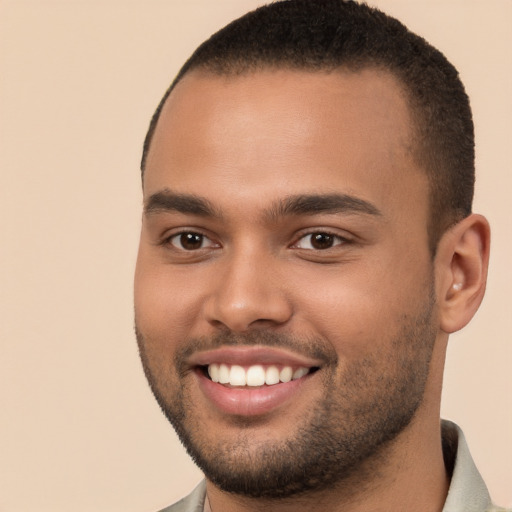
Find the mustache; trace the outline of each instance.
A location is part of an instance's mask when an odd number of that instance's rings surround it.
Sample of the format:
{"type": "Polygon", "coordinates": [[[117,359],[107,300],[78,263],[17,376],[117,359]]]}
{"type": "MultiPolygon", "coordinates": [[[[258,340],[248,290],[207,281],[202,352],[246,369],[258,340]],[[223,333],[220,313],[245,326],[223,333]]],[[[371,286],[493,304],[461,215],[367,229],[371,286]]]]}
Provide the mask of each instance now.
{"type": "Polygon", "coordinates": [[[337,353],[331,345],[323,339],[308,337],[298,337],[283,333],[278,333],[267,330],[256,330],[243,333],[235,333],[231,331],[218,332],[210,336],[192,338],[186,341],[175,353],[174,361],[177,368],[182,368],[186,366],[186,362],[195,352],[207,351],[229,346],[261,346],[275,348],[287,349],[309,358],[321,360],[325,365],[336,364],[338,359],[337,353]]]}

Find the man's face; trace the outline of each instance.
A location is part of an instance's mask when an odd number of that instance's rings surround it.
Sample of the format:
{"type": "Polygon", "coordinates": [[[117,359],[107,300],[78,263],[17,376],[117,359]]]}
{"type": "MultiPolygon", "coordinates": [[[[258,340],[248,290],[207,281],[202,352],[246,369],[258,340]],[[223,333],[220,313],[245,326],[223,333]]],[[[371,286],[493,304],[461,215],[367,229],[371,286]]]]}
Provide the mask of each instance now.
{"type": "Polygon", "coordinates": [[[373,70],[325,74],[282,70],[257,72],[235,77],[218,77],[193,71],[180,82],[167,101],[153,139],[144,180],[145,209],[135,283],[136,324],[141,357],[155,396],[207,478],[226,490],[254,496],[281,496],[329,485],[354,472],[366,459],[375,458],[420,412],[437,330],[433,294],[433,269],[427,241],[428,181],[413,161],[410,114],[398,84],[390,75],[373,70]]]}

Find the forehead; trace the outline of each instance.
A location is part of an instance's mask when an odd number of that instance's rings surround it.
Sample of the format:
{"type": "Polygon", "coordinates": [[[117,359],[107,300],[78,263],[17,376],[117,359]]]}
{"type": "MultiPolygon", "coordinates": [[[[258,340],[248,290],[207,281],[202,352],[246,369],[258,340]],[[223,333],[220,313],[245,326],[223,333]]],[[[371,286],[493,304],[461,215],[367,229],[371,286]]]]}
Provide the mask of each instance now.
{"type": "Polygon", "coordinates": [[[427,196],[427,180],[414,162],[412,151],[412,121],[405,95],[396,79],[385,71],[368,69],[357,72],[338,71],[326,73],[285,70],[265,70],[234,76],[218,76],[195,70],[185,76],[171,94],[163,109],[155,131],[146,164],[145,189],[146,197],[164,188],[207,196],[218,202],[244,197],[265,197],[316,192],[335,192],[350,193],[377,203],[408,198],[413,191],[420,196],[427,196]]]}

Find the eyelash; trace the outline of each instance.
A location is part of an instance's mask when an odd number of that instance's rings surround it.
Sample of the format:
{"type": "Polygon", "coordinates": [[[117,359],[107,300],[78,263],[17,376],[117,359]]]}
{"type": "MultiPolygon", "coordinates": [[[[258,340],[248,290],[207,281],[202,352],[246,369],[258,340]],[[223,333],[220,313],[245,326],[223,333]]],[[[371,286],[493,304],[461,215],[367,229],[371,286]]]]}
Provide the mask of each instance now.
{"type": "MultiPolygon", "coordinates": [[[[338,246],[348,244],[350,240],[338,234],[333,233],[327,230],[318,229],[318,230],[308,232],[302,234],[292,246],[301,249],[307,250],[326,251],[330,249],[333,249],[338,246]],[[303,247],[298,247],[298,244],[309,237],[313,237],[316,236],[329,237],[333,241],[333,245],[329,247],[322,248],[318,248],[312,247],[311,249],[307,249],[303,247]],[[339,243],[335,243],[336,240],[339,243]]],[[[312,238],[310,238],[310,243],[312,246],[312,238]]]]}
{"type": "Polygon", "coordinates": [[[220,247],[220,245],[213,242],[210,237],[198,231],[192,230],[184,230],[173,234],[167,237],[162,240],[162,245],[170,245],[175,249],[179,251],[188,252],[194,252],[201,249],[205,249],[202,246],[206,239],[212,242],[212,247],[220,247]],[[201,247],[194,249],[186,249],[183,247],[180,248],[173,244],[173,240],[187,235],[199,237],[201,238],[201,247]]]}
{"type": "MultiPolygon", "coordinates": [[[[326,230],[317,229],[319,230],[302,233],[290,247],[307,251],[315,251],[324,252],[339,246],[350,243],[350,240],[344,237],[326,230]],[[299,244],[304,240],[315,235],[320,237],[326,237],[326,239],[334,244],[328,247],[321,248],[313,246],[314,241],[310,241],[311,248],[300,247],[299,244]]],[[[199,231],[191,230],[184,230],[177,233],[175,233],[163,239],[161,243],[163,245],[169,245],[176,250],[190,253],[209,248],[219,248],[220,244],[213,242],[210,237],[199,231]],[[200,239],[200,246],[195,248],[187,249],[182,245],[184,240],[180,240],[181,247],[179,247],[173,243],[173,239],[178,239],[187,235],[190,237],[196,237],[200,239]],[[206,240],[209,240],[212,244],[207,247],[202,247],[206,240]]],[[[321,239],[317,240],[321,243],[321,239]]]]}

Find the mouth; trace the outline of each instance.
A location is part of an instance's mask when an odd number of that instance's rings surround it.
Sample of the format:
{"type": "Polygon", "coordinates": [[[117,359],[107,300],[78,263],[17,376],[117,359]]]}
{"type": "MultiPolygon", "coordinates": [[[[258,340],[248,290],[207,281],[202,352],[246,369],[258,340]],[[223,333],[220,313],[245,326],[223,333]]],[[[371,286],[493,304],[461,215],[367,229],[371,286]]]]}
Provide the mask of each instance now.
{"type": "Polygon", "coordinates": [[[198,384],[207,403],[223,414],[241,416],[255,416],[270,413],[296,400],[303,400],[305,389],[314,389],[314,374],[321,369],[321,362],[288,351],[263,347],[227,347],[197,354],[189,362],[194,370],[198,384]]]}
{"type": "Polygon", "coordinates": [[[243,366],[235,364],[220,363],[214,363],[199,367],[203,374],[213,382],[230,387],[252,387],[273,386],[297,380],[317,371],[319,367],[312,367],[300,366],[296,367],[287,365],[283,366],[258,364],[247,366],[243,366]]]}

